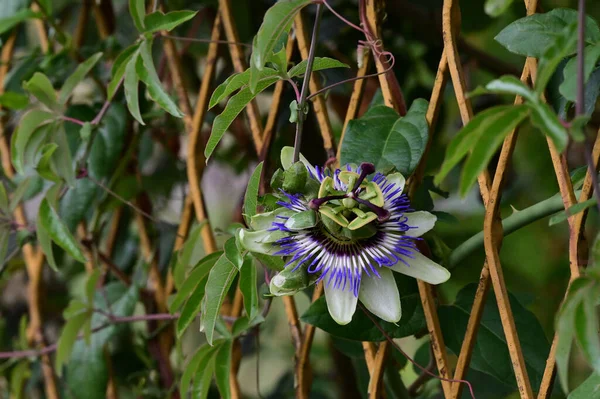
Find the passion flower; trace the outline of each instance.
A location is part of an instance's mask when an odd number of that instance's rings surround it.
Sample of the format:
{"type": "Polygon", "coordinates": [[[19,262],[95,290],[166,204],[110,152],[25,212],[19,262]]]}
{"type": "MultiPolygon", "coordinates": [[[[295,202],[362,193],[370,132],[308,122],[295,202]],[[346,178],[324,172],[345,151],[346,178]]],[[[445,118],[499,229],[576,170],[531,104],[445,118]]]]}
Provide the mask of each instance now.
{"type": "Polygon", "coordinates": [[[303,160],[309,179],[304,178],[304,188],[293,193],[280,189],[278,205],[273,211],[254,216],[250,224],[254,231],[240,230],[238,239],[248,250],[286,258],[288,267],[272,279],[270,288],[273,295],[287,295],[292,294],[314,282],[323,281],[327,305],[331,316],[339,325],[350,323],[359,299],[369,311],[386,321],[397,322],[401,319],[400,296],[392,272],[398,272],[434,284],[444,283],[450,276],[449,271],[420,253],[415,243],[422,235],[433,228],[436,218],[432,213],[412,210],[408,197],[403,193],[405,179],[399,172],[388,175],[376,173],[373,164],[364,163],[359,166],[348,165],[333,172],[313,166],[303,160]],[[372,180],[366,178],[374,173],[372,180]]]}

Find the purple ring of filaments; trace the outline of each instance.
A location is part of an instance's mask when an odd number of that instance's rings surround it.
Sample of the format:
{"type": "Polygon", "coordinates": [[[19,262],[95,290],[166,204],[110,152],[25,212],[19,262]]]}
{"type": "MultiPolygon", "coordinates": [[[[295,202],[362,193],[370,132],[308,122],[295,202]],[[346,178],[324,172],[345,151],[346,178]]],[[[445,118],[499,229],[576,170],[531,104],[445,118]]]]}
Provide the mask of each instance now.
{"type": "MultiPolygon", "coordinates": [[[[416,244],[417,238],[411,236],[406,233],[417,226],[407,225],[408,218],[404,214],[412,211],[408,197],[402,193],[402,188],[387,180],[383,174],[377,173],[372,180],[381,188],[384,198],[384,208],[390,212],[390,218],[384,222],[376,222],[379,230],[371,237],[354,241],[344,242],[334,239],[320,226],[300,231],[291,231],[284,226],[288,217],[277,216],[278,220],[273,222],[271,230],[285,231],[291,235],[276,242],[282,249],[274,254],[282,256],[292,256],[286,265],[298,262],[294,270],[305,264],[309,273],[321,273],[316,283],[328,277],[326,285],[333,284],[334,288],[345,290],[347,288],[352,290],[354,295],[358,296],[363,269],[368,277],[379,277],[378,267],[389,267],[401,262],[410,267],[405,258],[414,258],[413,253],[418,251],[416,244]]],[[[307,202],[301,195],[282,192],[289,201],[279,201],[278,204],[296,212],[301,212],[309,209],[307,202]]],[[[339,178],[339,168],[334,173],[332,177],[330,170],[316,167],[312,172],[309,168],[309,174],[321,182],[329,175],[333,178],[335,189],[346,192],[347,187],[339,178]]],[[[353,167],[347,166],[347,171],[355,171],[353,167]]],[[[360,174],[360,166],[355,172],[360,174]]]]}

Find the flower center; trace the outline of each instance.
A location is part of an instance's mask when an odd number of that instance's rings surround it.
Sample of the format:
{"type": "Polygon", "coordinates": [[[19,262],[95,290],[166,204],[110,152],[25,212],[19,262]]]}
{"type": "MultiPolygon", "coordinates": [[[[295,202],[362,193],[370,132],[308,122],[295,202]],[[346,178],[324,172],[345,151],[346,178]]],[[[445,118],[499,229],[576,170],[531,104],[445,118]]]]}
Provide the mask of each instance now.
{"type": "Polygon", "coordinates": [[[313,199],[308,203],[311,209],[320,211],[322,215],[331,219],[336,223],[351,230],[357,229],[377,219],[380,223],[388,220],[390,216],[389,211],[383,208],[384,199],[381,190],[375,182],[364,182],[367,176],[375,172],[374,164],[370,163],[361,163],[360,168],[360,174],[347,171],[341,172],[334,177],[346,186],[346,192],[337,190],[332,177],[327,177],[322,181],[318,198],[313,199]]]}

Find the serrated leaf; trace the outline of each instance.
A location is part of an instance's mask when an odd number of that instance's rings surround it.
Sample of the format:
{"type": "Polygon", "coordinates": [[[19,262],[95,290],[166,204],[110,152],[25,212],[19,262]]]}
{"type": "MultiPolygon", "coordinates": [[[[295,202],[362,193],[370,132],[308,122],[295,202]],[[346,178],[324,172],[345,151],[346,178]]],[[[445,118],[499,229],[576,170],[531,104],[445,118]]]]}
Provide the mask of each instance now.
{"type": "Polygon", "coordinates": [[[341,164],[368,162],[373,163],[378,171],[388,171],[395,168],[407,177],[418,164],[426,145],[428,136],[428,126],[425,116],[428,103],[424,100],[415,100],[405,117],[400,118],[393,109],[385,106],[376,106],[370,109],[363,117],[349,122],[344,139],[341,151],[341,164]]]}
{"type": "Polygon", "coordinates": [[[226,340],[220,347],[215,357],[215,377],[217,386],[220,394],[223,399],[231,399],[231,393],[229,381],[231,366],[232,348],[233,340],[226,340]]]}
{"type": "Polygon", "coordinates": [[[257,214],[257,209],[259,188],[263,165],[263,161],[257,165],[248,182],[244,198],[244,217],[248,225],[250,222],[250,218],[257,214]]]}
{"type": "Polygon", "coordinates": [[[6,108],[15,110],[19,110],[25,108],[29,103],[28,97],[22,94],[14,92],[9,91],[4,93],[0,94],[0,106],[6,108]]]}
{"type": "MultiPolygon", "coordinates": [[[[576,10],[561,8],[557,8],[549,12],[541,14],[535,14],[520,19],[505,27],[495,38],[498,42],[512,52],[518,54],[537,58],[541,58],[545,50],[554,43],[556,39],[564,28],[578,20],[578,15],[576,10]]],[[[591,43],[600,42],[600,30],[593,18],[587,17],[586,22],[586,41],[591,43]]]]}
{"type": "Polygon", "coordinates": [[[79,332],[83,327],[86,321],[88,321],[91,315],[88,311],[74,316],[68,320],[63,328],[58,342],[55,360],[55,370],[59,376],[61,376],[63,367],[67,362],[70,356],[76,341],[79,332]]]}
{"type": "Polygon", "coordinates": [[[293,24],[293,20],[297,13],[312,2],[311,0],[283,0],[276,3],[265,13],[263,21],[255,38],[251,59],[252,67],[260,71],[264,66],[276,45],[281,35],[289,32],[293,24]]]}
{"type": "Polygon", "coordinates": [[[74,258],[83,263],[87,262],[85,256],[81,250],[78,243],[68,229],[60,219],[57,213],[50,205],[48,198],[45,198],[41,201],[38,216],[39,223],[48,233],[48,234],[53,241],[67,252],[74,258]]]}
{"type": "Polygon", "coordinates": [[[139,43],[135,43],[124,50],[118,56],[113,64],[111,75],[111,80],[107,88],[107,99],[110,100],[113,98],[119,85],[125,74],[126,69],[129,62],[138,49],[139,47],[139,43]]]}
{"type": "MultiPolygon", "coordinates": [[[[245,86],[249,86],[250,74],[251,70],[247,69],[246,71],[229,76],[225,81],[216,88],[211,96],[209,103],[209,109],[213,107],[235,91],[245,86]]],[[[276,77],[279,78],[278,71],[271,68],[266,67],[257,75],[259,79],[264,79],[276,77]]]]}
{"type": "Polygon", "coordinates": [[[157,11],[150,14],[146,15],[144,19],[145,33],[151,33],[163,30],[168,31],[172,30],[181,24],[193,18],[198,13],[195,11],[189,11],[186,10],[182,11],[172,11],[165,14],[161,11],[157,11]]]}
{"type": "Polygon", "coordinates": [[[525,104],[532,109],[531,118],[534,125],[542,131],[546,135],[551,138],[558,151],[563,153],[568,143],[568,133],[565,127],[547,103],[530,103],[525,104]]]}
{"type": "Polygon", "coordinates": [[[173,116],[181,118],[184,115],[163,88],[155,68],[151,52],[152,42],[148,40],[144,40],[140,45],[139,52],[139,56],[136,63],[136,71],[140,80],[146,84],[149,96],[162,108],[173,116]]]}
{"type": "Polygon", "coordinates": [[[129,0],[129,8],[130,14],[136,27],[139,32],[144,32],[145,28],[144,22],[145,14],[145,0],[129,0]]]}
{"type": "Polygon", "coordinates": [[[26,8],[16,12],[11,16],[0,19],[0,35],[12,29],[16,25],[29,19],[37,18],[41,18],[42,14],[39,12],[35,12],[28,8],[26,8]]]}
{"type": "Polygon", "coordinates": [[[241,291],[243,295],[244,305],[247,317],[251,320],[257,316],[259,311],[259,304],[257,284],[257,271],[255,266],[253,263],[251,258],[247,257],[242,265],[239,284],[241,291]]]}
{"type": "Polygon", "coordinates": [[[58,97],[58,102],[64,105],[67,101],[76,87],[94,67],[98,61],[102,58],[103,54],[104,53],[100,52],[93,55],[86,60],[77,67],[73,74],[69,76],[63,85],[61,89],[60,93],[58,97]]]}
{"type": "Polygon", "coordinates": [[[179,289],[169,308],[171,312],[175,312],[186,300],[192,293],[196,291],[203,278],[206,277],[219,258],[223,255],[223,251],[219,251],[208,255],[201,260],[190,272],[179,289]]]}
{"type": "MultiPolygon", "coordinates": [[[[485,125],[486,130],[481,132],[475,131],[471,134],[480,136],[472,149],[472,151],[465,164],[462,173],[460,185],[460,194],[464,197],[468,192],[477,179],[477,176],[487,168],[487,166],[507,135],[513,131],[529,114],[529,108],[524,105],[510,107],[506,112],[500,111],[502,114],[496,119],[495,123],[485,125]]],[[[495,118],[494,115],[489,118],[495,118]]]]}
{"type": "MultiPolygon", "coordinates": [[[[559,88],[560,93],[568,100],[572,102],[576,102],[577,71],[577,57],[572,57],[565,66],[563,73],[563,81],[559,88]]],[[[592,73],[600,59],[600,43],[587,46],[585,49],[584,64],[584,82],[588,82],[592,73]]]]}
{"type": "Polygon", "coordinates": [[[215,341],[215,346],[205,345],[201,346],[191,357],[189,361],[184,368],[184,370],[179,383],[179,389],[184,398],[188,393],[190,384],[193,378],[199,374],[201,374],[204,368],[200,368],[203,364],[207,364],[220,347],[219,344],[222,341],[215,341]]]}
{"type": "Polygon", "coordinates": [[[490,129],[494,129],[498,134],[503,134],[506,126],[510,126],[513,122],[513,118],[523,114],[522,107],[516,107],[512,105],[504,105],[490,108],[476,115],[452,140],[447,149],[445,157],[439,173],[435,176],[435,184],[439,185],[444,178],[474,147],[479,141],[483,135],[487,133],[490,129]]]}
{"type": "Polygon", "coordinates": [[[553,44],[546,49],[539,61],[537,75],[534,86],[536,92],[540,94],[543,93],[547,85],[559,64],[563,59],[574,51],[577,41],[577,23],[572,23],[562,30],[561,34],[556,38],[553,44]]]}
{"type": "Polygon", "coordinates": [[[588,200],[574,205],[570,207],[566,210],[559,213],[551,217],[549,221],[549,226],[551,226],[562,222],[566,220],[570,217],[591,207],[596,204],[596,197],[588,200]]]}
{"type": "Polygon", "coordinates": [[[24,165],[25,151],[28,143],[38,128],[42,125],[50,121],[53,117],[51,113],[35,109],[25,114],[21,120],[17,129],[11,139],[11,153],[13,166],[18,173],[23,174],[24,170],[24,165]]]}
{"type": "MultiPolygon", "coordinates": [[[[314,72],[327,69],[338,68],[350,68],[350,66],[344,63],[332,58],[326,57],[315,57],[313,62],[313,66],[312,71],[314,72]]],[[[292,78],[301,76],[305,74],[308,62],[307,60],[303,60],[288,71],[288,75],[292,78]]]]}
{"type": "Polygon", "coordinates": [[[58,109],[57,96],[52,84],[48,77],[42,73],[36,72],[28,81],[23,84],[25,90],[29,91],[34,96],[43,104],[52,110],[58,109]]]}
{"type": "Polygon", "coordinates": [[[276,82],[280,78],[276,77],[272,77],[259,81],[255,92],[253,93],[249,87],[242,88],[238,93],[231,97],[222,113],[214,119],[211,134],[204,151],[207,162],[223,136],[235,118],[239,115],[249,102],[253,100],[257,94],[261,92],[276,82]]]}
{"type": "Polygon", "coordinates": [[[127,106],[131,114],[140,124],[145,125],[140,113],[138,92],[139,82],[139,78],[136,70],[136,66],[139,55],[139,51],[136,51],[129,60],[125,69],[124,80],[124,89],[127,106]]]}
{"type": "Polygon", "coordinates": [[[202,315],[202,322],[208,343],[212,345],[213,341],[215,326],[220,313],[220,308],[235,277],[239,270],[227,259],[224,253],[218,260],[210,272],[206,286],[206,291],[202,315]]]}

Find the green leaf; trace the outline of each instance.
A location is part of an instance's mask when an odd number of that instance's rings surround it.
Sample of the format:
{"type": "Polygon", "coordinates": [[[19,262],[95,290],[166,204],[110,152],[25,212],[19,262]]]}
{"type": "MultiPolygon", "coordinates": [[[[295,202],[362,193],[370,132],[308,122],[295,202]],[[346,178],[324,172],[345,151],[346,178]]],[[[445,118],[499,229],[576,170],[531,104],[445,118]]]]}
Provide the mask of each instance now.
{"type": "Polygon", "coordinates": [[[206,223],[206,221],[194,226],[191,230],[183,246],[177,255],[175,266],[173,268],[173,275],[177,289],[181,287],[184,282],[186,273],[194,266],[195,266],[201,261],[204,256],[204,249],[202,243],[203,241],[201,233],[206,223]]]}
{"type": "MultiPolygon", "coordinates": [[[[229,76],[226,80],[215,89],[209,102],[209,109],[213,107],[225,98],[237,90],[248,85],[249,83],[251,69],[247,69],[246,71],[229,76]]],[[[271,68],[266,67],[257,75],[259,80],[277,77],[279,80],[279,72],[271,68]]]]}
{"type": "Polygon", "coordinates": [[[62,87],[58,98],[58,102],[64,105],[67,101],[76,87],[94,67],[98,61],[102,58],[103,54],[104,53],[100,52],[93,55],[77,67],[73,74],[69,76],[65,82],[62,87]]]}
{"type": "Polygon", "coordinates": [[[370,162],[374,164],[377,170],[388,171],[395,168],[400,172],[408,176],[418,164],[426,145],[428,136],[428,126],[425,116],[427,108],[427,102],[423,100],[415,100],[405,117],[399,118],[394,110],[385,106],[376,106],[370,109],[363,117],[349,122],[344,139],[341,151],[341,164],[353,163],[370,162]]]}
{"type": "Polygon", "coordinates": [[[96,127],[96,133],[88,161],[88,173],[95,179],[99,180],[110,177],[116,168],[125,144],[128,128],[128,115],[125,106],[121,103],[113,103],[103,117],[100,125],[96,127]]]}
{"type": "MultiPolygon", "coordinates": [[[[468,192],[477,179],[477,176],[487,168],[487,166],[507,135],[515,129],[529,114],[529,108],[524,105],[508,108],[507,112],[499,111],[503,114],[497,118],[495,123],[486,126],[486,130],[481,132],[473,132],[472,135],[478,135],[479,137],[473,148],[471,153],[466,162],[463,169],[460,185],[460,195],[464,197],[468,192]]],[[[489,117],[494,119],[494,116],[489,117]]]]}
{"type": "MultiPolygon", "coordinates": [[[[314,72],[327,69],[336,68],[350,68],[350,66],[335,59],[326,57],[315,57],[312,70],[314,72]]],[[[304,75],[306,71],[308,60],[303,60],[288,71],[289,78],[298,77],[304,75]]]]}
{"type": "Polygon", "coordinates": [[[45,179],[55,182],[57,182],[61,180],[51,164],[51,158],[54,153],[58,147],[58,145],[54,143],[49,143],[44,145],[41,149],[41,157],[36,167],[38,174],[45,179]]]}
{"type": "Polygon", "coordinates": [[[102,275],[102,270],[96,267],[88,276],[85,287],[86,296],[89,306],[93,307],[94,294],[97,288],[97,284],[99,280],[102,275]]]}
{"type": "Polygon", "coordinates": [[[60,201],[59,214],[63,222],[71,232],[74,232],[78,224],[86,218],[86,217],[94,207],[93,205],[98,193],[99,189],[94,182],[87,178],[77,179],[74,187],[70,189],[61,197],[60,201]]]}
{"type": "Polygon", "coordinates": [[[231,394],[229,380],[230,375],[232,347],[233,341],[231,340],[226,340],[220,347],[215,358],[215,377],[218,389],[222,399],[231,399],[231,394]]]}
{"type": "Polygon", "coordinates": [[[18,173],[23,174],[24,170],[25,150],[27,145],[38,128],[52,119],[53,115],[50,113],[35,109],[37,110],[32,110],[25,114],[21,120],[17,129],[11,139],[11,148],[12,162],[15,169],[18,173]]]}
{"type": "Polygon", "coordinates": [[[67,362],[70,356],[78,336],[85,323],[91,318],[91,312],[84,312],[74,316],[67,321],[63,328],[58,342],[55,360],[55,370],[58,376],[61,376],[63,367],[67,362]]]}
{"type": "MultiPolygon", "coordinates": [[[[214,373],[216,360],[214,356],[207,356],[202,359],[197,368],[197,377],[194,381],[191,393],[193,399],[207,399],[211,385],[211,381],[214,373]]],[[[214,347],[216,353],[216,346],[215,348],[214,347]]]]}
{"type": "Polygon", "coordinates": [[[39,224],[45,229],[52,240],[70,254],[74,258],[83,263],[87,262],[85,256],[81,250],[78,243],[68,229],[60,219],[57,213],[50,205],[48,198],[44,198],[40,205],[38,216],[39,224]]]}
{"type": "Polygon", "coordinates": [[[52,110],[58,109],[57,96],[52,84],[48,77],[42,73],[36,72],[29,80],[23,84],[24,89],[28,91],[47,107],[52,110]]]}
{"type": "Polygon", "coordinates": [[[25,108],[29,103],[28,97],[22,94],[9,91],[0,94],[0,106],[10,109],[15,110],[19,110],[25,108]]]}
{"type": "Polygon", "coordinates": [[[568,395],[568,399],[600,399],[600,375],[596,373],[593,373],[580,385],[568,395]]]}
{"type": "Polygon", "coordinates": [[[239,249],[237,245],[235,237],[231,237],[225,242],[224,247],[224,251],[225,255],[230,262],[240,271],[243,263],[243,259],[239,249]]]}
{"type": "Polygon", "coordinates": [[[262,70],[265,64],[272,53],[281,35],[290,31],[295,17],[298,12],[308,5],[312,3],[312,0],[283,0],[276,3],[265,13],[263,21],[254,40],[251,58],[251,67],[259,71],[262,70]]]}
{"type": "MultiPolygon", "coordinates": [[[[541,58],[546,49],[554,43],[565,27],[577,22],[578,17],[577,10],[558,8],[549,12],[541,14],[535,14],[520,19],[512,23],[503,29],[495,38],[498,42],[512,52],[518,54],[537,58],[541,58]]],[[[586,24],[586,41],[590,43],[600,42],[600,30],[593,18],[587,17],[586,24]]]]}
{"type": "Polygon", "coordinates": [[[223,255],[223,251],[219,251],[208,255],[199,262],[188,275],[179,289],[169,308],[171,312],[175,312],[186,300],[191,294],[197,290],[203,278],[206,277],[219,258],[223,255]]]}
{"type": "Polygon", "coordinates": [[[549,226],[551,226],[562,222],[566,220],[570,217],[591,207],[596,204],[596,197],[588,200],[574,205],[570,207],[566,210],[558,213],[551,217],[549,221],[549,226]]]}
{"type": "Polygon", "coordinates": [[[40,6],[46,15],[51,16],[53,11],[52,8],[52,0],[37,0],[37,2],[40,6]]]}
{"type": "Polygon", "coordinates": [[[138,93],[139,79],[136,70],[137,61],[139,56],[139,50],[132,55],[125,68],[124,87],[126,102],[130,113],[140,124],[145,125],[140,113],[138,93]]]}
{"type": "Polygon", "coordinates": [[[129,8],[130,14],[136,27],[139,32],[144,32],[145,30],[144,20],[145,16],[145,0],[129,0],[129,8]]]}
{"type": "Polygon", "coordinates": [[[42,14],[38,12],[33,12],[30,8],[26,8],[16,12],[11,16],[0,19],[0,35],[10,30],[15,26],[29,19],[37,18],[41,18],[42,14]]]}
{"type": "Polygon", "coordinates": [[[257,214],[258,195],[262,170],[263,166],[263,162],[258,164],[250,178],[247,186],[244,198],[244,217],[247,223],[250,223],[250,218],[257,214]]]}
{"type": "Polygon", "coordinates": [[[573,23],[563,29],[560,36],[558,36],[552,45],[548,47],[539,61],[537,76],[534,87],[537,93],[542,94],[556,69],[562,60],[574,51],[577,41],[577,23],[573,23]]]}
{"type": "Polygon", "coordinates": [[[484,88],[479,88],[470,93],[469,96],[472,97],[478,95],[492,93],[518,95],[529,101],[538,102],[539,100],[537,96],[529,87],[516,77],[509,75],[505,75],[488,83],[484,88]]]}
{"type": "Polygon", "coordinates": [[[593,368],[596,373],[600,372],[600,338],[598,332],[600,328],[596,311],[596,304],[597,296],[587,295],[582,300],[577,307],[575,311],[575,336],[580,347],[589,365],[593,368]]]}
{"type": "Polygon", "coordinates": [[[546,135],[550,137],[559,152],[563,152],[568,144],[568,133],[565,127],[558,118],[548,104],[544,103],[526,103],[532,110],[532,123],[546,135]]]}
{"type": "Polygon", "coordinates": [[[566,298],[557,315],[556,331],[558,335],[558,341],[556,349],[556,363],[559,380],[564,391],[569,392],[568,382],[569,364],[571,350],[575,335],[575,316],[576,310],[583,298],[589,294],[589,287],[593,288],[593,284],[588,277],[581,277],[576,279],[570,284],[566,298]]]}
{"type": "MultiPolygon", "coordinates": [[[[193,378],[203,374],[205,369],[202,366],[210,363],[209,362],[220,348],[220,343],[223,340],[215,341],[215,346],[205,345],[201,346],[191,357],[185,367],[179,383],[179,389],[183,397],[187,397],[190,384],[193,378]]],[[[212,371],[210,375],[212,378],[212,371]]]]}
{"type": "Polygon", "coordinates": [[[0,265],[2,265],[6,264],[9,260],[7,256],[9,241],[11,234],[11,230],[5,227],[1,227],[3,228],[0,228],[0,265]]]}
{"type": "Polygon", "coordinates": [[[257,284],[257,271],[255,266],[253,263],[251,258],[246,257],[242,266],[239,283],[241,292],[242,292],[244,301],[244,306],[247,316],[250,320],[254,319],[258,314],[259,310],[259,304],[257,284]]]}
{"type": "MultiPolygon", "coordinates": [[[[354,341],[372,341],[377,342],[386,340],[386,338],[361,309],[357,309],[350,323],[346,325],[340,325],[332,319],[327,308],[326,300],[324,296],[312,303],[305,313],[301,316],[301,320],[337,337],[348,339],[354,341]]],[[[397,325],[380,320],[376,316],[372,316],[389,336],[393,338],[400,338],[410,336],[425,328],[426,324],[421,304],[416,281],[411,278],[394,274],[401,294],[402,318],[397,325]]]]}
{"type": "Polygon", "coordinates": [[[144,82],[147,86],[149,96],[153,100],[162,108],[173,116],[181,118],[183,114],[163,88],[155,68],[151,53],[152,41],[145,40],[140,44],[139,55],[136,65],[136,71],[140,80],[144,82]]]}
{"type": "Polygon", "coordinates": [[[161,11],[157,11],[145,16],[144,21],[145,33],[151,33],[163,30],[168,31],[172,30],[181,24],[193,18],[198,13],[195,11],[185,11],[175,11],[165,14],[161,11]]]}
{"type": "MultiPolygon", "coordinates": [[[[477,341],[474,348],[471,361],[471,368],[492,376],[504,383],[510,384],[516,388],[514,373],[497,305],[492,295],[486,301],[477,335],[477,341]]],[[[525,360],[527,371],[531,381],[531,385],[535,387],[539,386],[545,369],[546,359],[550,349],[550,345],[538,320],[535,315],[520,304],[513,295],[509,293],[509,299],[525,360]]],[[[446,345],[454,354],[458,354],[462,345],[478,284],[469,284],[459,292],[453,305],[440,306],[438,311],[441,327],[446,345]]]]}
{"type": "Polygon", "coordinates": [[[231,333],[234,338],[238,336],[259,324],[263,323],[265,320],[262,315],[258,315],[252,319],[249,319],[248,316],[244,316],[237,319],[233,324],[231,333]]]}
{"type": "Polygon", "coordinates": [[[276,77],[266,78],[259,81],[255,92],[251,92],[249,87],[245,87],[242,89],[235,95],[231,97],[222,113],[214,119],[212,131],[204,152],[207,162],[223,136],[235,118],[239,115],[249,102],[250,102],[255,98],[257,94],[261,92],[276,82],[280,78],[276,77]]]}
{"type": "Polygon", "coordinates": [[[216,321],[219,316],[221,306],[236,275],[238,270],[227,258],[224,253],[217,261],[209,274],[206,286],[206,291],[202,315],[202,322],[208,343],[212,345],[216,321]]]}
{"type": "Polygon", "coordinates": [[[476,115],[452,140],[447,149],[443,164],[440,171],[435,178],[435,184],[439,185],[444,178],[477,144],[483,136],[488,134],[488,132],[495,132],[495,136],[504,136],[515,127],[514,118],[520,117],[519,123],[523,117],[523,106],[504,105],[490,108],[476,115]]]}
{"type": "Polygon", "coordinates": [[[41,222],[41,218],[38,217],[36,221],[36,234],[37,240],[44,254],[49,265],[53,270],[58,272],[58,268],[53,254],[52,242],[50,236],[48,232],[41,222]]]}
{"type": "MultiPolygon", "coordinates": [[[[69,393],[72,397],[90,399],[105,399],[108,380],[108,369],[105,356],[108,344],[112,342],[126,342],[131,333],[127,325],[121,324],[111,324],[105,315],[95,312],[92,317],[91,324],[92,329],[108,324],[110,325],[90,335],[90,343],[80,340],[75,343],[67,369],[65,383],[69,388],[69,393]]],[[[108,311],[107,304],[110,304],[111,313],[117,317],[132,316],[138,302],[140,287],[133,284],[128,287],[119,282],[105,284],[104,291],[95,291],[94,308],[108,311]]]]}
{"type": "Polygon", "coordinates": [[[24,397],[23,392],[25,385],[31,376],[30,362],[27,358],[25,360],[18,362],[12,369],[10,373],[10,398],[20,398],[24,397]]]}
{"type": "MultiPolygon", "coordinates": [[[[566,65],[563,72],[563,81],[559,88],[560,93],[568,100],[572,102],[576,102],[577,71],[577,57],[572,57],[566,65]]],[[[592,73],[594,70],[600,58],[600,43],[587,46],[585,49],[584,64],[584,82],[588,82],[592,73]]]]}
{"type": "MultiPolygon", "coordinates": [[[[196,285],[194,289],[183,307],[176,324],[176,329],[177,337],[181,338],[189,326],[200,313],[202,306],[202,301],[204,297],[206,289],[206,285],[208,278],[209,269],[206,270],[201,270],[204,272],[200,278],[200,280],[195,281],[196,285]]],[[[197,275],[195,274],[201,275],[200,271],[196,268],[197,273],[193,273],[189,276],[192,278],[192,274],[197,275]]]]}
{"type": "Polygon", "coordinates": [[[6,214],[9,214],[10,212],[8,196],[5,188],[4,183],[0,182],[0,211],[6,214]]]}
{"type": "Polygon", "coordinates": [[[112,77],[107,89],[107,99],[109,100],[113,98],[119,85],[125,74],[126,69],[129,62],[134,55],[137,51],[139,47],[140,43],[136,43],[123,50],[118,56],[113,64],[111,75],[112,77]]]}
{"type": "Polygon", "coordinates": [[[486,0],[484,7],[485,13],[492,17],[498,17],[506,12],[512,4],[514,0],[486,0]]]}
{"type": "Polygon", "coordinates": [[[58,147],[54,153],[51,160],[54,168],[59,176],[65,180],[70,187],[74,187],[76,183],[75,169],[68,141],[64,127],[64,124],[60,124],[54,133],[53,137],[58,147]]]}

